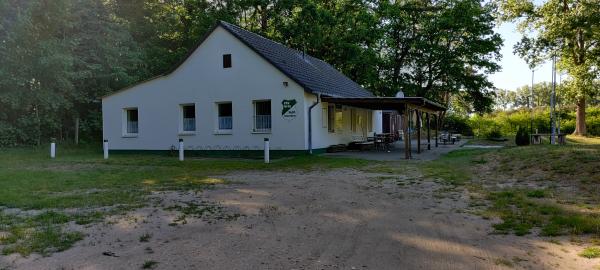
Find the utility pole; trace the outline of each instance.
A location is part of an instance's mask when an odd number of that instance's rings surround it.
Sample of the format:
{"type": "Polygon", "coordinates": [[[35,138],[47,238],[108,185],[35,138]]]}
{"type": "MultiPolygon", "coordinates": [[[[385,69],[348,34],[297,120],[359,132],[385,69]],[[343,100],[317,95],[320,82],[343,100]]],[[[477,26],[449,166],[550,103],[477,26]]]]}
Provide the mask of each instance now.
{"type": "MultiPolygon", "coordinates": [[[[560,115],[561,105],[560,107],[561,102],[558,98],[558,95],[555,102],[558,107],[558,110],[556,119],[557,127],[557,133],[560,134],[561,134],[561,127],[560,122],[561,120],[560,115]]],[[[559,90],[562,91],[562,72],[560,72],[559,75],[559,80],[558,87],[559,85],[559,90]]]]}
{"type": "Polygon", "coordinates": [[[556,82],[556,55],[553,55],[552,60],[552,91],[550,99],[550,103],[551,107],[550,110],[551,132],[551,144],[555,144],[556,129],[556,125],[554,117],[555,117],[555,111],[554,113],[555,108],[555,104],[556,82]]]}
{"type": "Polygon", "coordinates": [[[530,112],[530,134],[533,134],[533,122],[534,116],[533,109],[534,95],[533,97],[534,78],[534,70],[532,66],[532,72],[530,94],[530,99],[528,103],[529,108],[530,112]]]}

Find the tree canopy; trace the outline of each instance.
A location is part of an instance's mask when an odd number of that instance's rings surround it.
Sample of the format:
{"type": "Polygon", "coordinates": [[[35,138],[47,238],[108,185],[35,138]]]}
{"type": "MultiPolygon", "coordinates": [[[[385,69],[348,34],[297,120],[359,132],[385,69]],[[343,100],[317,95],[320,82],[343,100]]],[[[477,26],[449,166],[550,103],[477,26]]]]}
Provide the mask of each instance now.
{"type": "Polygon", "coordinates": [[[150,78],[168,70],[183,57],[218,19],[237,24],[295,49],[304,51],[329,63],[357,82],[378,95],[390,96],[401,90],[408,95],[423,96],[450,106],[456,100],[470,112],[483,112],[491,109],[494,92],[487,75],[500,69],[497,62],[502,39],[493,30],[495,24],[494,7],[485,1],[467,0],[183,0],[174,1],[153,0],[7,0],[0,2],[0,111],[0,145],[37,144],[50,138],[69,139],[74,132],[74,122],[80,122],[81,139],[101,140],[100,97],[136,82],[150,78]]]}
{"type": "Polygon", "coordinates": [[[536,5],[530,0],[495,0],[500,8],[501,19],[511,21],[518,21],[521,32],[525,34],[522,40],[515,46],[515,50],[533,67],[544,61],[556,56],[559,61],[559,68],[566,71],[571,78],[567,82],[570,96],[577,105],[577,123],[574,133],[580,135],[586,135],[585,116],[586,99],[600,91],[594,86],[594,81],[600,78],[600,15],[600,1],[594,0],[549,0],[540,5],[536,5]]]}

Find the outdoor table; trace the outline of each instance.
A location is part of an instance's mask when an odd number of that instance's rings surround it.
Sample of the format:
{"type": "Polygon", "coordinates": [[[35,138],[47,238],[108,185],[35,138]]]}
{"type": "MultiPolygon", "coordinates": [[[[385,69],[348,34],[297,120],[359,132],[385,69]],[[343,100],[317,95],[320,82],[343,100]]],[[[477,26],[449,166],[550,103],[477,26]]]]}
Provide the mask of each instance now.
{"type": "MultiPolygon", "coordinates": [[[[542,137],[546,136],[550,138],[551,138],[552,134],[546,133],[536,133],[531,135],[531,143],[534,144],[541,144],[542,142],[542,137]]],[[[558,144],[562,145],[566,144],[566,134],[562,133],[558,133],[560,134],[556,134],[557,142],[558,144]]]]}
{"type": "Polygon", "coordinates": [[[379,134],[375,134],[375,146],[378,151],[381,146],[382,150],[389,150],[389,147],[391,135],[390,133],[377,133],[379,134]]]}

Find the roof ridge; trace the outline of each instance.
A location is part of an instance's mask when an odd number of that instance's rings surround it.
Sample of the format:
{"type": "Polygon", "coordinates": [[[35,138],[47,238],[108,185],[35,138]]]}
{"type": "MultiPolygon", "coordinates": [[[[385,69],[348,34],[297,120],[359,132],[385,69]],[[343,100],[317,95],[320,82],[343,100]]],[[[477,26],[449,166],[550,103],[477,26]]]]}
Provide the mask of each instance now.
{"type": "Polygon", "coordinates": [[[319,59],[315,57],[297,49],[290,47],[287,45],[269,38],[263,36],[259,34],[253,32],[240,26],[226,21],[220,20],[219,22],[226,25],[227,26],[231,27],[236,28],[247,33],[263,39],[265,40],[279,45],[286,49],[294,51],[294,52],[303,53],[307,55],[316,59],[319,59]]]}

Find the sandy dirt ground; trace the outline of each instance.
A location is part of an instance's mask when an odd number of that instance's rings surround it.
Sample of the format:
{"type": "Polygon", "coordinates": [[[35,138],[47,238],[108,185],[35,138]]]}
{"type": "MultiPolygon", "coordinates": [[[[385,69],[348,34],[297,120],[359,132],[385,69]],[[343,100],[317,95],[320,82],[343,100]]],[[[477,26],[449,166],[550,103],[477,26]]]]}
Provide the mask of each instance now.
{"type": "Polygon", "coordinates": [[[396,179],[377,181],[377,175],[348,169],[339,170],[307,172],[254,172],[234,173],[221,177],[237,182],[199,193],[164,192],[155,194],[149,206],[124,215],[109,217],[106,222],[85,227],[73,225],[73,229],[86,233],[87,237],[68,250],[45,257],[34,255],[24,258],[19,255],[0,256],[0,269],[140,269],[145,262],[155,261],[154,269],[597,269],[600,262],[576,256],[584,248],[565,238],[556,238],[560,243],[531,235],[523,237],[492,234],[491,221],[469,213],[469,196],[462,191],[453,191],[438,183],[413,179],[407,176],[400,176],[396,179]],[[182,218],[181,210],[172,207],[191,205],[201,205],[193,209],[209,209],[200,217],[194,217],[193,210],[182,218]]]}

